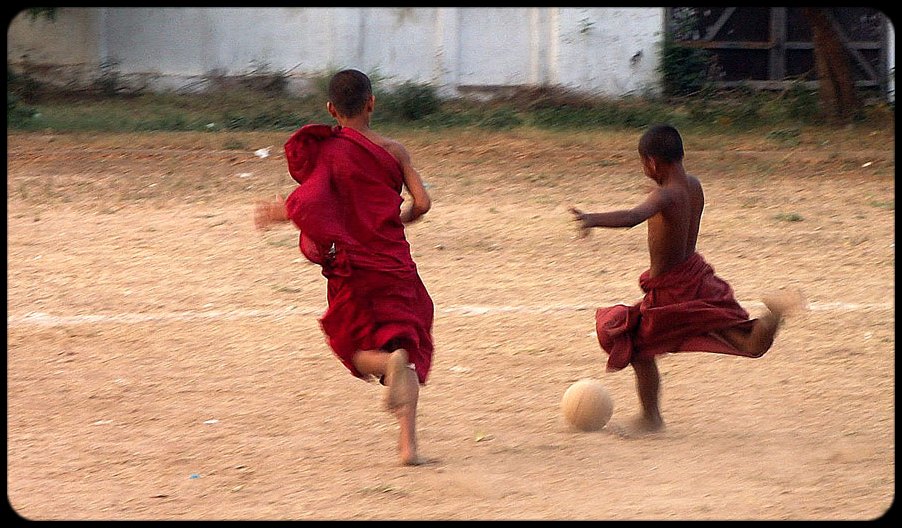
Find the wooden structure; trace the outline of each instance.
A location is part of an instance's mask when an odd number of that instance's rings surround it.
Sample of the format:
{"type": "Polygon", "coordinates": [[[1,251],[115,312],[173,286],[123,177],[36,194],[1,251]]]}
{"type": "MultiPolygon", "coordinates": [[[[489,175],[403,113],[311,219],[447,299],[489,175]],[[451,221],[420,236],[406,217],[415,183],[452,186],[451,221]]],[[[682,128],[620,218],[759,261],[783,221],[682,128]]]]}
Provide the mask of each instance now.
{"type": "MultiPolygon", "coordinates": [[[[811,29],[800,8],[786,7],[668,7],[666,11],[666,31],[676,45],[707,50],[715,57],[718,73],[714,83],[725,87],[745,85],[760,89],[783,89],[793,82],[801,81],[813,86],[817,84],[811,29]]],[[[857,87],[887,89],[890,73],[887,68],[888,32],[888,19],[878,8],[827,8],[828,16],[848,52],[857,87]]]]}

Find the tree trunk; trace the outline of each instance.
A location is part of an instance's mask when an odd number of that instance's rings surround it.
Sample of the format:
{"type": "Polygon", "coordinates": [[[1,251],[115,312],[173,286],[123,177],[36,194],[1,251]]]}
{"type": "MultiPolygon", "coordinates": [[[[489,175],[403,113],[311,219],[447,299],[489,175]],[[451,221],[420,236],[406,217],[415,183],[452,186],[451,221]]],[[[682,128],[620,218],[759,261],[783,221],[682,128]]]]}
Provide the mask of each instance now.
{"type": "Polygon", "coordinates": [[[825,8],[806,8],[801,9],[811,27],[815,61],[819,84],[819,95],[822,112],[830,118],[844,122],[850,122],[858,116],[861,110],[861,103],[857,93],[847,53],[841,38],[830,22],[825,8]]]}

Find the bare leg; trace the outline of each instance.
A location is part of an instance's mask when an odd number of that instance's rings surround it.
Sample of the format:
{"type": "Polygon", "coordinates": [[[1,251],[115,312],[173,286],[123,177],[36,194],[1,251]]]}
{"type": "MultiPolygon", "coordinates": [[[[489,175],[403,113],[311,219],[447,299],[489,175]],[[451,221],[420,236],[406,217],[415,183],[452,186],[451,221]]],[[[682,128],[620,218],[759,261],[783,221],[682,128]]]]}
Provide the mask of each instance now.
{"type": "Polygon", "coordinates": [[[715,333],[741,351],[745,356],[756,358],[763,356],[771,347],[778,330],[787,314],[805,306],[805,301],[800,292],[781,293],[769,296],[762,300],[767,308],[767,313],[755,320],[754,326],[748,332],[736,329],[726,329],[715,333]]]}
{"type": "Polygon", "coordinates": [[[385,375],[387,368],[389,357],[389,353],[383,350],[361,350],[355,354],[352,361],[355,367],[359,371],[365,375],[371,375],[377,377],[385,375]]]}
{"type": "Polygon", "coordinates": [[[418,465],[424,462],[418,455],[416,432],[416,417],[419,389],[419,381],[416,373],[409,361],[408,352],[403,349],[399,349],[390,354],[385,381],[388,386],[388,390],[385,397],[385,404],[388,410],[394,413],[398,420],[400,429],[399,442],[399,448],[402,464],[407,465],[418,465]]]}
{"type": "Polygon", "coordinates": [[[660,375],[654,358],[647,359],[634,359],[631,363],[636,375],[637,389],[641,407],[641,414],[635,417],[623,427],[615,427],[617,433],[623,436],[632,437],[662,431],[665,425],[660,413],[659,405],[660,375]]]}
{"type": "Polygon", "coordinates": [[[750,331],[745,331],[741,329],[729,328],[714,333],[741,352],[744,357],[758,358],[764,355],[771,347],[781,321],[777,315],[770,311],[754,321],[754,325],[750,331]]]}
{"type": "Polygon", "coordinates": [[[386,388],[384,403],[387,410],[395,415],[398,420],[400,430],[398,447],[402,465],[418,465],[423,462],[418,455],[416,433],[416,416],[419,388],[419,379],[409,363],[408,352],[402,348],[390,353],[379,350],[360,351],[354,358],[354,365],[361,373],[384,377],[386,388]]]}

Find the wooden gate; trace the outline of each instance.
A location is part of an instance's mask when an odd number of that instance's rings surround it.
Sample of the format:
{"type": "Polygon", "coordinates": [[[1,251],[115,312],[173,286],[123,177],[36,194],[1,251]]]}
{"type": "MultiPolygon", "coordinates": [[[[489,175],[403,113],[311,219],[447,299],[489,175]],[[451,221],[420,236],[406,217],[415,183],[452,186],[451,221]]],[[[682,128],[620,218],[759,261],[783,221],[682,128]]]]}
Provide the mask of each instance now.
{"type": "MultiPolygon", "coordinates": [[[[715,85],[727,87],[745,85],[760,89],[783,89],[793,82],[801,81],[816,87],[817,77],[814,59],[811,29],[800,8],[784,7],[666,7],[667,34],[677,46],[707,49],[716,61],[717,79],[712,80],[715,85]]],[[[880,11],[873,8],[827,8],[828,18],[838,33],[849,55],[853,74],[857,87],[873,87],[885,92],[889,79],[887,64],[888,32],[888,18],[880,11]]]]}

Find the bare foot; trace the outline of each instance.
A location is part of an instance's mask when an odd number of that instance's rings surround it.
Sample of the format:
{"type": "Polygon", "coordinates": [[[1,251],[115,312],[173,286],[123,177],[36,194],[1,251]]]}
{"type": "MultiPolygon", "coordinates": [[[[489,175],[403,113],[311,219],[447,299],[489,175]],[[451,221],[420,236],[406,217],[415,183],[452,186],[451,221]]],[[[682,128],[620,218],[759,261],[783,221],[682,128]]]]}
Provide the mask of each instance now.
{"type": "Polygon", "coordinates": [[[800,310],[807,309],[807,302],[800,290],[794,290],[787,292],[781,292],[769,295],[763,298],[763,302],[768,309],[780,320],[785,316],[800,310]]]}
{"type": "Polygon", "coordinates": [[[418,455],[417,447],[415,441],[409,441],[406,446],[403,438],[399,440],[398,450],[400,457],[401,466],[414,466],[421,465],[423,462],[422,458],[418,455]]]}
{"type": "Polygon", "coordinates": [[[438,459],[423,457],[416,454],[411,454],[403,455],[402,453],[401,460],[401,464],[404,466],[413,466],[432,465],[438,463],[438,459]]]}
{"type": "Polygon", "coordinates": [[[410,364],[407,350],[399,349],[391,353],[385,375],[386,389],[384,403],[386,410],[396,412],[403,406],[415,403],[418,395],[418,379],[410,364]]]}
{"type": "Polygon", "coordinates": [[[624,423],[612,423],[605,427],[613,433],[625,438],[634,438],[662,432],[665,430],[665,425],[662,419],[651,419],[641,415],[635,417],[624,423]]]}
{"type": "Polygon", "coordinates": [[[419,456],[415,422],[416,401],[396,408],[393,412],[397,418],[400,428],[397,447],[400,458],[401,465],[406,466],[416,466],[424,463],[423,459],[419,456]]]}

